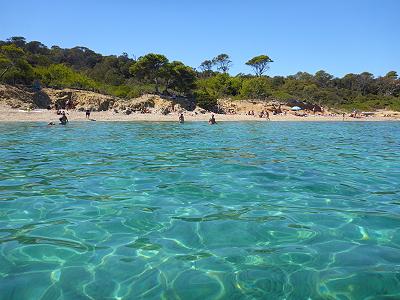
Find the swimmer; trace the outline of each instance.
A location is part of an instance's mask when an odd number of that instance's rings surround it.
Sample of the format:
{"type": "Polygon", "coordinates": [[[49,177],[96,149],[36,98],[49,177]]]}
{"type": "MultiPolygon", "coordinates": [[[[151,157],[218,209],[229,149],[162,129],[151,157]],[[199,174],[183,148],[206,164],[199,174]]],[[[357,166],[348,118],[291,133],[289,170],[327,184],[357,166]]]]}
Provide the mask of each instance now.
{"type": "Polygon", "coordinates": [[[211,126],[212,125],[216,124],[216,121],[213,113],[212,115],[208,122],[211,126]]]}
{"type": "Polygon", "coordinates": [[[64,111],[62,114],[62,116],[63,117],[59,118],[60,122],[61,125],[65,125],[69,122],[67,117],[66,116],[64,111]]]}
{"type": "Polygon", "coordinates": [[[179,123],[184,123],[184,116],[182,112],[179,117],[179,123]]]}

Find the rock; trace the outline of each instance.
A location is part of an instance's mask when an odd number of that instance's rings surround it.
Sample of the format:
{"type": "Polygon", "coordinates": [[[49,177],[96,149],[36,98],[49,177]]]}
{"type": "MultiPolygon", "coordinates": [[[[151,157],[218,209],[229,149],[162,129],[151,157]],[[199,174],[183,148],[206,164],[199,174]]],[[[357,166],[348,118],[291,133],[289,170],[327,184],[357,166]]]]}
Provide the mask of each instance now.
{"type": "Polygon", "coordinates": [[[34,103],[37,107],[42,108],[46,108],[50,106],[51,108],[51,100],[49,96],[45,93],[42,91],[38,91],[34,94],[33,101],[34,103]]]}
{"type": "MultiPolygon", "coordinates": [[[[136,111],[141,112],[158,112],[164,114],[185,111],[191,111],[195,108],[195,104],[194,100],[183,97],[163,97],[156,95],[147,94],[137,98],[127,99],[123,99],[90,91],[71,89],[64,89],[42,88],[41,90],[0,84],[0,103],[5,104],[11,107],[26,109],[30,107],[35,108],[46,108],[50,106],[53,109],[57,107],[64,108],[68,103],[71,109],[75,109],[79,111],[84,111],[89,108],[92,111],[100,111],[113,110],[124,112],[128,110],[131,114],[136,111]]],[[[202,109],[202,113],[207,112],[202,109]]]]}
{"type": "Polygon", "coordinates": [[[19,87],[8,85],[0,85],[0,102],[4,103],[11,107],[17,105],[21,108],[28,108],[28,106],[35,108],[46,108],[50,106],[54,108],[57,106],[62,107],[66,106],[67,102],[71,103],[72,108],[79,110],[84,110],[89,107],[97,111],[110,109],[114,104],[114,103],[122,99],[115,97],[101,94],[89,91],[70,89],[61,89],[63,90],[48,88],[42,88],[40,91],[24,87],[19,87]]]}
{"type": "Polygon", "coordinates": [[[17,87],[9,85],[4,85],[0,84],[0,102],[12,108],[16,108],[25,109],[29,108],[32,103],[35,108],[34,97],[35,93],[31,90],[25,88],[17,87]]]}
{"type": "Polygon", "coordinates": [[[206,110],[202,108],[197,106],[194,110],[193,112],[196,114],[204,114],[208,112],[206,110]]]}

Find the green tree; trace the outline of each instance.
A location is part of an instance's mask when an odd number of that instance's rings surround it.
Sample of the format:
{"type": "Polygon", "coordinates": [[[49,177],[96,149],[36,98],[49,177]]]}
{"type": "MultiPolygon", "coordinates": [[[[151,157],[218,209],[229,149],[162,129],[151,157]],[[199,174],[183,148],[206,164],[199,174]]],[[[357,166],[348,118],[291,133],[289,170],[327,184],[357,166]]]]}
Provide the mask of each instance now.
{"type": "Polygon", "coordinates": [[[220,73],[215,76],[209,78],[199,79],[197,82],[198,89],[205,89],[219,97],[231,96],[235,96],[239,94],[242,82],[242,79],[239,77],[232,77],[225,73],[221,74],[220,73]]]}
{"type": "Polygon", "coordinates": [[[25,45],[25,50],[33,54],[40,54],[45,55],[49,54],[50,51],[45,45],[38,41],[31,41],[25,45]]]}
{"type": "Polygon", "coordinates": [[[0,47],[0,80],[4,80],[6,82],[15,84],[20,83],[28,84],[32,82],[34,73],[31,65],[27,62],[26,57],[24,50],[18,47],[14,44],[8,44],[0,47]]]}
{"type": "Polygon", "coordinates": [[[68,87],[73,88],[90,89],[92,90],[97,89],[97,85],[95,81],[63,64],[54,64],[48,67],[39,67],[35,69],[36,75],[41,81],[44,85],[54,87],[63,88],[68,87]]]}
{"type": "Polygon", "coordinates": [[[398,96],[400,93],[400,80],[397,80],[398,76],[396,71],[389,71],[384,77],[380,77],[376,79],[376,84],[378,88],[379,94],[386,96],[398,96]]]}
{"type": "Polygon", "coordinates": [[[214,65],[214,62],[211,60],[205,60],[200,64],[199,69],[201,70],[203,77],[210,77],[213,73],[212,69],[214,65]]]}
{"type": "Polygon", "coordinates": [[[269,68],[270,63],[274,61],[267,55],[261,55],[254,57],[245,63],[247,64],[245,65],[251,66],[253,69],[255,73],[258,77],[262,76],[264,72],[266,72],[269,68]]]}
{"type": "Polygon", "coordinates": [[[199,67],[202,72],[208,72],[212,71],[213,65],[214,67],[214,62],[211,60],[206,60],[202,62],[199,67]]]}
{"type": "Polygon", "coordinates": [[[232,65],[232,61],[230,59],[229,55],[225,54],[221,54],[217,56],[212,60],[213,64],[217,65],[217,69],[222,72],[225,73],[227,73],[232,65]]]}
{"type": "Polygon", "coordinates": [[[339,80],[339,88],[341,88],[351,90],[355,90],[357,83],[357,75],[352,73],[348,73],[350,74],[347,74],[342,78],[339,80]]]}
{"type": "Polygon", "coordinates": [[[186,66],[181,62],[175,61],[167,65],[169,75],[166,75],[170,78],[168,86],[167,84],[165,89],[171,88],[185,95],[190,94],[195,87],[196,74],[194,70],[190,67],[186,66]]]}
{"type": "Polygon", "coordinates": [[[285,82],[285,78],[282,76],[274,76],[271,81],[271,84],[274,89],[280,89],[283,85],[285,82]]]}
{"type": "Polygon", "coordinates": [[[213,93],[205,89],[202,89],[195,91],[195,96],[196,104],[200,107],[207,110],[212,111],[216,111],[217,109],[217,96],[213,93]]]}
{"type": "Polygon", "coordinates": [[[374,75],[368,72],[364,72],[358,75],[357,76],[357,89],[363,94],[361,95],[366,95],[367,93],[372,92],[373,89],[374,75]]]}
{"type": "Polygon", "coordinates": [[[245,80],[243,83],[242,88],[240,92],[240,94],[242,98],[258,99],[264,100],[271,95],[271,87],[269,83],[267,78],[257,77],[258,78],[253,78],[245,80]]]}
{"type": "Polygon", "coordinates": [[[19,48],[24,48],[26,44],[26,39],[24,37],[18,36],[13,36],[8,39],[8,43],[10,44],[14,44],[15,45],[19,48]]]}
{"type": "Polygon", "coordinates": [[[390,71],[384,76],[387,78],[394,79],[394,80],[398,79],[398,75],[396,71],[390,71]]]}
{"type": "Polygon", "coordinates": [[[290,76],[287,76],[292,79],[294,79],[299,81],[310,82],[310,84],[313,80],[313,75],[310,74],[306,72],[298,72],[294,75],[290,76]]]}
{"type": "Polygon", "coordinates": [[[314,78],[314,82],[320,87],[324,88],[332,86],[332,79],[335,77],[330,74],[322,70],[321,70],[317,72],[316,71],[314,78]]]}
{"type": "Polygon", "coordinates": [[[316,84],[310,84],[305,86],[304,85],[302,98],[311,103],[315,102],[316,98],[315,96],[318,91],[318,88],[316,84]]]}
{"type": "Polygon", "coordinates": [[[155,84],[155,88],[157,93],[159,93],[159,88],[162,80],[165,76],[166,72],[165,68],[168,63],[168,59],[164,55],[151,53],[146,55],[139,58],[129,69],[131,74],[140,80],[144,82],[150,82],[155,84]]]}

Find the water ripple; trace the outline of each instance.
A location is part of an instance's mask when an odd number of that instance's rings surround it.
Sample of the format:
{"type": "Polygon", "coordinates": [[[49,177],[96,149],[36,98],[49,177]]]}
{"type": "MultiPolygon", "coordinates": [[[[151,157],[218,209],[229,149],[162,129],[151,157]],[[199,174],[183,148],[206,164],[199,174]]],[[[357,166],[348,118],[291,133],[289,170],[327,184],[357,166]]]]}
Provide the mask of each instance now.
{"type": "Polygon", "coordinates": [[[215,126],[199,123],[128,123],[76,122],[64,127],[49,128],[43,123],[0,123],[0,287],[2,299],[292,299],[400,299],[400,228],[400,127],[398,123],[348,122],[328,123],[226,123],[215,126]]]}

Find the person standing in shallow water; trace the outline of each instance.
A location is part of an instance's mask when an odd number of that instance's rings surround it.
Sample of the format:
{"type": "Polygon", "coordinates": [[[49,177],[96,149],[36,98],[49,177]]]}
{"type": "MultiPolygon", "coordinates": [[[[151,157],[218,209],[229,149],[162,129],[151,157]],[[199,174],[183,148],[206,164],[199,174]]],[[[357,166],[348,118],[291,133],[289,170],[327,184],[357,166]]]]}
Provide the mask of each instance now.
{"type": "Polygon", "coordinates": [[[216,121],[213,113],[212,115],[208,122],[211,126],[212,125],[216,124],[216,121]]]}
{"type": "Polygon", "coordinates": [[[184,123],[184,116],[182,112],[179,117],[179,123],[184,123]]]}
{"type": "Polygon", "coordinates": [[[86,118],[89,119],[90,117],[91,112],[90,109],[86,109],[86,118]]]}
{"type": "Polygon", "coordinates": [[[60,117],[59,120],[61,125],[65,125],[69,122],[67,117],[66,116],[65,112],[63,112],[62,115],[61,119],[60,117]]]}

